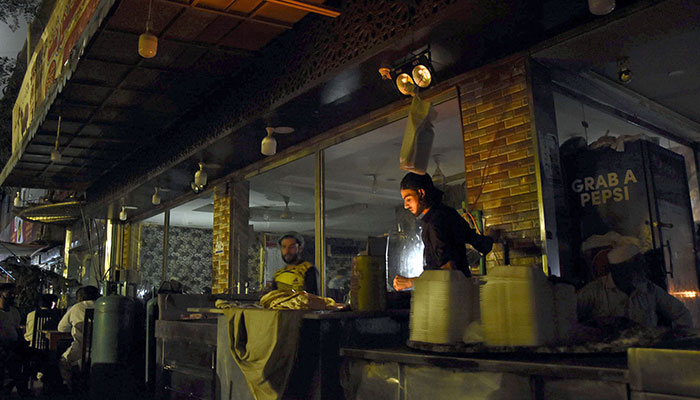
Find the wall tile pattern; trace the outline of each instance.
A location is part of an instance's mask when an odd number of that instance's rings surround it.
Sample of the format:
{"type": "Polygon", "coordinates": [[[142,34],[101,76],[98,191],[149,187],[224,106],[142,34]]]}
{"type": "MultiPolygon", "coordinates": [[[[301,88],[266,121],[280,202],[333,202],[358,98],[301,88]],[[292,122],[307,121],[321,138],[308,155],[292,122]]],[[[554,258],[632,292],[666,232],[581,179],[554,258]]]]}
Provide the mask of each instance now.
{"type": "MultiPolygon", "coordinates": [[[[212,258],[211,252],[212,230],[170,226],[168,234],[168,266],[166,279],[175,279],[182,283],[189,293],[200,293],[204,287],[210,287],[212,280],[212,272],[211,268],[212,258]]],[[[143,224],[141,235],[141,283],[147,288],[160,286],[162,278],[163,226],[159,225],[143,224]]]]}

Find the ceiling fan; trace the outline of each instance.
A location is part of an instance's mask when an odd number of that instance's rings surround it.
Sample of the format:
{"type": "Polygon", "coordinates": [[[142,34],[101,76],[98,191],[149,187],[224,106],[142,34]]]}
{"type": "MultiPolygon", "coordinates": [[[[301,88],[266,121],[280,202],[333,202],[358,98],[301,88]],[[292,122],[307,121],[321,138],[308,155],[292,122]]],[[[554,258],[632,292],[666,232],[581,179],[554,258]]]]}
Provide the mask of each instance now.
{"type": "Polygon", "coordinates": [[[293,217],[290,211],[289,206],[290,197],[288,196],[282,195],[284,203],[285,203],[285,207],[281,214],[279,218],[282,219],[293,219],[293,217]]]}

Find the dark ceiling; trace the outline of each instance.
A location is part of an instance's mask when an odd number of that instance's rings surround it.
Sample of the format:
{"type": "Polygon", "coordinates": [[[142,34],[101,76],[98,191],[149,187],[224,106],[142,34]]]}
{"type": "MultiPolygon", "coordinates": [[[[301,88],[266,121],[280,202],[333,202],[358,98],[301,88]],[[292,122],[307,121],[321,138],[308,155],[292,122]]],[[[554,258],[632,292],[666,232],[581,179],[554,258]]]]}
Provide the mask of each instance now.
{"type": "MultiPolygon", "coordinates": [[[[528,48],[584,23],[613,26],[612,21],[652,8],[657,2],[620,0],[614,14],[601,18],[590,15],[584,0],[506,1],[469,0],[374,2],[360,1],[326,2],[342,13],[337,19],[305,12],[264,1],[155,0],[153,28],[160,39],[157,57],[149,60],[137,56],[137,40],[146,23],[146,1],[124,0],[118,2],[86,49],[78,67],[4,185],[55,188],[85,191],[93,215],[103,215],[105,204],[128,204],[140,207],[133,215],[137,218],[154,213],[192,193],[188,186],[200,160],[221,167],[208,169],[211,182],[262,159],[259,149],[265,126],[294,126],[295,134],[278,137],[278,152],[402,99],[390,82],[380,80],[377,66],[401,58],[417,48],[430,44],[438,82],[502,57],[528,48]],[[62,115],[60,148],[64,159],[53,164],[48,159],[55,139],[58,115],[62,115]],[[168,189],[161,207],[149,205],[154,186],[168,189]]],[[[546,48],[564,61],[576,57],[576,45],[546,48]]],[[[668,0],[660,4],[695,9],[691,1],[668,0]]],[[[596,47],[580,53],[582,59],[596,59],[596,47]]],[[[607,58],[591,66],[606,74],[607,58]]],[[[645,39],[644,29],[634,31],[641,42],[645,39]]],[[[697,62],[684,69],[697,72],[697,62]]],[[[579,46],[587,41],[582,35],[579,46]]]]}
{"type": "Polygon", "coordinates": [[[543,62],[574,73],[576,77],[568,76],[560,81],[573,90],[585,91],[599,95],[604,103],[619,109],[629,107],[629,113],[647,120],[659,128],[688,142],[700,141],[700,23],[700,2],[687,0],[672,0],[657,3],[593,30],[582,31],[555,45],[534,53],[533,57],[543,62]],[[618,78],[621,60],[632,73],[632,80],[624,85],[618,78]],[[606,95],[615,90],[618,100],[603,96],[603,84],[609,85],[606,95]],[[588,81],[588,87],[583,87],[583,79],[588,81]],[[618,98],[629,98],[628,104],[618,98]],[[667,121],[662,121],[659,116],[665,117],[667,121]]]}
{"type": "Polygon", "coordinates": [[[5,184],[9,185],[84,191],[107,172],[115,168],[137,150],[147,148],[162,150],[164,143],[158,143],[154,134],[168,129],[192,107],[203,102],[212,91],[250,62],[261,48],[280,34],[290,29],[308,12],[265,1],[197,0],[185,3],[175,0],[155,0],[149,30],[159,38],[157,56],[151,59],[142,58],[137,52],[139,35],[145,31],[149,2],[139,0],[122,0],[116,4],[88,46],[70,80],[57,98],[5,184]],[[56,139],[59,116],[61,116],[59,147],[62,157],[61,161],[51,162],[49,157],[56,139]]]}

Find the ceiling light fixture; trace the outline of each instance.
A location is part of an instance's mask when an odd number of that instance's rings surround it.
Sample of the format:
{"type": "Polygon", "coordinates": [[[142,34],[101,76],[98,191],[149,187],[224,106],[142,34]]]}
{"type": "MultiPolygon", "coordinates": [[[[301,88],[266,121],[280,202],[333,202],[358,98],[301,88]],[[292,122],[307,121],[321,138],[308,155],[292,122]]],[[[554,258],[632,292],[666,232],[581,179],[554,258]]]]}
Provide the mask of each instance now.
{"type": "Polygon", "coordinates": [[[270,156],[276,154],[277,147],[277,143],[275,137],[274,139],[273,133],[284,134],[288,134],[294,132],[294,128],[288,127],[266,127],[267,135],[263,139],[261,143],[261,152],[263,155],[270,156]]]}
{"type": "Polygon", "coordinates": [[[150,32],[150,25],[152,4],[153,0],[150,0],[149,3],[148,13],[146,27],[146,31],[139,36],[138,53],[144,58],[152,58],[156,56],[158,43],[158,38],[150,32]]]}
{"type": "Polygon", "coordinates": [[[17,193],[16,191],[16,195],[13,202],[14,207],[20,207],[21,205],[21,196],[19,190],[17,193]]]}
{"type": "Polygon", "coordinates": [[[207,174],[204,170],[205,164],[202,162],[198,162],[199,169],[195,172],[193,182],[191,183],[191,187],[195,193],[199,193],[203,191],[207,183],[207,174]]]}
{"type": "Polygon", "coordinates": [[[427,88],[432,82],[433,70],[431,55],[429,48],[424,51],[410,56],[396,63],[397,67],[392,70],[385,66],[379,67],[379,72],[383,80],[391,80],[392,76],[396,76],[395,83],[398,90],[405,95],[415,95],[417,88],[427,88]]]}
{"type": "Polygon", "coordinates": [[[59,151],[59,141],[60,129],[61,121],[61,117],[59,114],[58,122],[55,146],[54,150],[50,153],[50,158],[52,162],[57,162],[61,161],[61,154],[59,151]]]}
{"type": "Polygon", "coordinates": [[[158,187],[154,187],[154,193],[152,196],[152,204],[155,205],[160,205],[161,202],[161,198],[159,193],[159,189],[158,187]]]}
{"type": "Polygon", "coordinates": [[[618,74],[618,78],[621,83],[626,84],[631,82],[633,76],[631,70],[627,67],[628,57],[623,57],[618,62],[618,67],[619,69],[618,74]]]}
{"type": "Polygon", "coordinates": [[[608,14],[613,11],[616,5],[615,0],[588,0],[589,11],[593,14],[601,16],[608,14]]]}
{"type": "Polygon", "coordinates": [[[127,213],[127,209],[136,209],[139,207],[123,205],[125,206],[122,206],[119,215],[119,219],[122,221],[126,221],[128,217],[127,213]]]}

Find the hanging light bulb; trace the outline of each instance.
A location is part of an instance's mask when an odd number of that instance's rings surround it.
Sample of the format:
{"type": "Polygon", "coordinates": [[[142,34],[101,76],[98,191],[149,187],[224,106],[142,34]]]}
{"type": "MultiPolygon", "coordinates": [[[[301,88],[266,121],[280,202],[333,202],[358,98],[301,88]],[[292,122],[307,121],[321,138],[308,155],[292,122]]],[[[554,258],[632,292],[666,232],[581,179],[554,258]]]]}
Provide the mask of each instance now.
{"type": "Polygon", "coordinates": [[[418,87],[424,88],[428,87],[432,81],[432,76],[429,68],[422,64],[420,64],[413,68],[412,72],[412,76],[413,80],[418,87]]]}
{"type": "Polygon", "coordinates": [[[159,205],[161,202],[161,198],[159,194],[159,190],[157,186],[153,189],[155,190],[153,195],[152,196],[152,204],[155,205],[159,205]]]}
{"type": "Polygon", "coordinates": [[[207,183],[207,174],[204,170],[204,163],[200,162],[198,164],[200,169],[196,171],[194,177],[194,184],[197,186],[204,187],[207,183]]]}
{"type": "Polygon", "coordinates": [[[145,32],[139,36],[138,53],[144,58],[152,58],[156,56],[158,43],[158,38],[150,32],[150,22],[151,16],[152,0],[150,0],[149,5],[146,28],[145,32]]]}
{"type": "Polygon", "coordinates": [[[268,135],[264,137],[261,144],[261,152],[263,155],[270,156],[276,154],[276,148],[277,144],[276,140],[273,136],[274,128],[268,127],[266,129],[268,135]]]}
{"type": "Polygon", "coordinates": [[[589,11],[593,14],[601,16],[608,14],[613,11],[616,5],[615,0],[588,0],[589,11]]]}
{"type": "Polygon", "coordinates": [[[415,86],[413,79],[409,75],[405,73],[401,73],[396,80],[396,84],[398,89],[401,93],[405,95],[409,95],[414,96],[415,86]]]}
{"type": "Polygon", "coordinates": [[[13,202],[14,207],[19,207],[21,206],[21,202],[20,191],[16,192],[16,195],[13,202]]]}
{"type": "Polygon", "coordinates": [[[59,145],[60,126],[61,124],[61,115],[59,115],[57,131],[56,137],[55,146],[54,150],[50,153],[50,158],[52,162],[56,162],[61,161],[61,154],[58,149],[59,145]]]}
{"type": "Polygon", "coordinates": [[[127,219],[127,214],[126,207],[124,206],[122,206],[119,215],[119,219],[122,221],[126,221],[127,219]]]}

